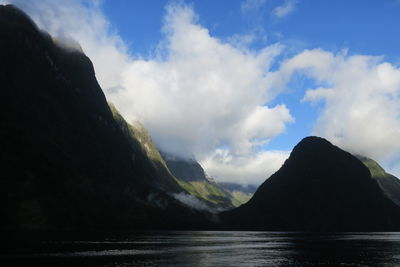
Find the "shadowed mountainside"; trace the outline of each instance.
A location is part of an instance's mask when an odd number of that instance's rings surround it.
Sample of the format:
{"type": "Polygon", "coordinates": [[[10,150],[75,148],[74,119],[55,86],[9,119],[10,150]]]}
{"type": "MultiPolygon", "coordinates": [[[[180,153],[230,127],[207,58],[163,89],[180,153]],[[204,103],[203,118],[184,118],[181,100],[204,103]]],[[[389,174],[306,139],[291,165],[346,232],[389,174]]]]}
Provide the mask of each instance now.
{"type": "Polygon", "coordinates": [[[176,181],[161,171],[141,148],[137,140],[127,138],[115,120],[102,91],[97,82],[91,61],[80,51],[62,48],[47,34],[39,31],[33,22],[24,13],[12,6],[0,6],[0,96],[3,102],[0,106],[0,158],[3,173],[0,186],[2,220],[0,226],[3,236],[16,237],[29,233],[45,233],[51,236],[73,233],[101,232],[128,231],[144,228],[184,229],[207,225],[206,214],[187,208],[170,194],[184,192],[176,181]]]}
{"type": "Polygon", "coordinates": [[[236,209],[221,213],[222,220],[232,229],[259,230],[328,231],[385,231],[400,230],[400,208],[386,196],[376,180],[372,178],[369,169],[353,155],[333,145],[326,140],[318,137],[307,137],[297,144],[283,166],[260,186],[250,201],[236,209]]]}

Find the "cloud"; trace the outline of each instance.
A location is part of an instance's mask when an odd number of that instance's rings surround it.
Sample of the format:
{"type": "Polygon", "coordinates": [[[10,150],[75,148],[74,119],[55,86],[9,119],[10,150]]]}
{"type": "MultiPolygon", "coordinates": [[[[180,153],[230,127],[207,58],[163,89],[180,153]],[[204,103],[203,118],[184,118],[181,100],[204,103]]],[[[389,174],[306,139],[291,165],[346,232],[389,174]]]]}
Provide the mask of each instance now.
{"type": "MultiPolygon", "coordinates": [[[[60,38],[78,40],[83,50],[93,61],[97,78],[108,99],[113,102],[128,121],[140,120],[149,131],[155,141],[162,149],[177,154],[188,156],[195,155],[199,160],[206,159],[210,163],[216,151],[222,148],[235,158],[251,157],[262,146],[285,130],[286,125],[294,120],[285,104],[271,106],[267,104],[280,92],[273,85],[269,70],[283,48],[277,43],[258,50],[249,50],[244,42],[239,45],[211,36],[207,29],[198,23],[197,16],[192,7],[182,4],[173,3],[166,6],[163,30],[165,38],[161,41],[153,56],[147,59],[130,57],[123,41],[102,12],[100,1],[82,1],[76,0],[56,1],[48,0],[38,1],[12,0],[11,2],[29,14],[39,27],[60,38]]],[[[242,172],[243,182],[247,179],[258,180],[242,172]]],[[[229,178],[220,171],[217,175],[225,180],[229,178]]],[[[237,168],[236,163],[242,160],[232,160],[232,168],[237,168]]],[[[263,164],[267,170],[270,163],[266,160],[263,164]]]]}
{"type": "Polygon", "coordinates": [[[385,166],[385,170],[389,173],[393,174],[397,177],[400,178],[400,162],[399,164],[400,160],[399,161],[400,157],[396,159],[398,160],[394,162],[392,160],[392,162],[389,166],[385,166]]]}
{"type": "Polygon", "coordinates": [[[178,200],[186,206],[198,210],[207,211],[215,213],[216,213],[220,210],[210,208],[206,203],[198,199],[194,196],[189,194],[183,193],[175,193],[177,194],[173,194],[173,197],[178,200]]]}
{"type": "Polygon", "coordinates": [[[251,184],[258,185],[260,184],[282,166],[285,160],[289,157],[290,151],[261,151],[256,153],[239,156],[232,155],[230,151],[225,149],[218,149],[200,162],[210,175],[223,182],[235,182],[241,184],[251,184]]]}
{"type": "Polygon", "coordinates": [[[40,28],[45,30],[58,39],[63,40],[77,40],[85,52],[93,62],[98,80],[103,89],[108,88],[118,87],[121,79],[120,75],[130,61],[125,44],[107,19],[101,11],[100,1],[89,1],[67,0],[60,1],[46,0],[37,1],[17,0],[11,0],[7,1],[3,0],[3,3],[10,3],[25,11],[35,22],[40,28]]]}
{"type": "Polygon", "coordinates": [[[333,96],[334,92],[335,91],[331,88],[327,88],[319,87],[321,88],[311,89],[307,90],[305,95],[301,101],[302,102],[306,102],[308,101],[312,103],[316,103],[320,101],[333,96]]]}
{"type": "Polygon", "coordinates": [[[273,98],[276,93],[269,82],[268,71],[272,63],[281,50],[281,45],[272,45],[258,51],[253,51],[237,47],[211,36],[208,31],[196,22],[196,16],[189,6],[171,5],[167,9],[164,28],[166,39],[160,52],[161,56],[147,60],[134,60],[122,75],[121,89],[116,92],[108,92],[109,99],[117,105],[128,120],[139,118],[149,130],[155,140],[165,151],[181,154],[194,154],[201,157],[222,146],[228,146],[234,154],[244,154],[252,152],[254,148],[266,143],[284,130],[286,124],[294,120],[285,105],[270,107],[264,104],[273,98]]]}
{"type": "Polygon", "coordinates": [[[268,0],[244,0],[241,4],[241,11],[244,13],[246,13],[250,11],[255,11],[262,7],[266,2],[268,0]]]}
{"type": "Polygon", "coordinates": [[[274,16],[281,18],[286,16],[294,11],[297,3],[297,0],[285,0],[285,2],[281,5],[274,8],[272,12],[274,16]]]}
{"type": "Polygon", "coordinates": [[[359,55],[350,56],[343,52],[336,54],[318,49],[305,51],[288,60],[281,65],[278,76],[284,81],[288,81],[293,73],[297,72],[307,77],[314,79],[316,84],[325,85],[314,89],[310,89],[306,91],[303,101],[323,104],[313,134],[324,136],[337,145],[354,153],[362,154],[381,161],[390,161],[400,158],[400,69],[392,64],[383,61],[382,57],[359,55]]]}

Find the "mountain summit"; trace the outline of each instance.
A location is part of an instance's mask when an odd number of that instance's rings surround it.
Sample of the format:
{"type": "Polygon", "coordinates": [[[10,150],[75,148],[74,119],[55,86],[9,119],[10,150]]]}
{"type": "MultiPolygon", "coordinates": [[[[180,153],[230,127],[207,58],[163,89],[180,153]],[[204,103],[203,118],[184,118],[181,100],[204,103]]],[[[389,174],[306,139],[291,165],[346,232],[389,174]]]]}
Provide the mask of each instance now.
{"type": "Polygon", "coordinates": [[[238,208],[221,214],[222,219],[234,229],[314,231],[377,231],[400,230],[400,208],[386,196],[376,180],[372,178],[369,170],[361,161],[351,154],[333,145],[325,139],[317,137],[307,137],[295,146],[290,156],[279,170],[263,183],[258,189],[251,200],[238,208]]]}

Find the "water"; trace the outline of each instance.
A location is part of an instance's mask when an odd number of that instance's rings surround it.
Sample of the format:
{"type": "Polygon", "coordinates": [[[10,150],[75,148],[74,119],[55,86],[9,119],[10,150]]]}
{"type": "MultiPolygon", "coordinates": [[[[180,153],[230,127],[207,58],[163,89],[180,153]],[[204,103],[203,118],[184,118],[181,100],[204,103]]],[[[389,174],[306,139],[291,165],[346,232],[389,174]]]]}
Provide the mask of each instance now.
{"type": "Polygon", "coordinates": [[[182,231],[174,232],[168,231],[162,232],[148,232],[140,233],[125,240],[108,240],[100,242],[87,241],[73,242],[49,242],[38,245],[34,252],[29,252],[13,254],[0,254],[0,265],[51,266],[98,266],[105,267],[128,266],[322,266],[400,266],[400,233],[343,233],[321,234],[277,232],[244,232],[182,231]]]}

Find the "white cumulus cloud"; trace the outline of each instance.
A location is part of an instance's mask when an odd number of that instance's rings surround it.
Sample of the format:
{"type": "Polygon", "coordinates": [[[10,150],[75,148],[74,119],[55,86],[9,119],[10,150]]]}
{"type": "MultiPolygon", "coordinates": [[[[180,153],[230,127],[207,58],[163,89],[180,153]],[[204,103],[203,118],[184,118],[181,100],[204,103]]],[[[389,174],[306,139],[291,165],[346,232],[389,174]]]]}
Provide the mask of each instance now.
{"type": "Polygon", "coordinates": [[[193,152],[198,158],[203,158],[219,147],[226,146],[236,155],[253,153],[255,148],[266,143],[284,130],[286,124],[294,120],[285,105],[270,107],[264,104],[272,99],[276,93],[269,79],[269,69],[275,57],[280,53],[281,47],[277,45],[272,45],[259,51],[253,51],[238,48],[211,36],[207,30],[197,23],[193,9],[186,6],[170,5],[167,10],[164,28],[166,39],[163,48],[163,57],[132,61],[129,67],[124,71],[121,90],[107,94],[128,119],[140,118],[161,148],[170,152],[188,155],[193,152]]]}
{"type": "Polygon", "coordinates": [[[214,153],[205,158],[200,162],[205,169],[215,177],[219,181],[230,182],[234,182],[242,184],[252,184],[259,185],[282,166],[285,160],[289,157],[290,151],[262,151],[248,155],[242,156],[233,156],[230,151],[225,149],[216,149],[214,153]]]}
{"type": "Polygon", "coordinates": [[[379,57],[360,55],[348,55],[344,53],[335,54],[319,49],[307,50],[284,62],[278,74],[283,81],[288,81],[295,71],[316,80],[316,84],[328,85],[306,91],[303,101],[322,102],[323,105],[314,129],[314,134],[325,137],[339,146],[352,152],[368,156],[383,162],[390,162],[399,158],[400,150],[400,69],[379,57]]]}

